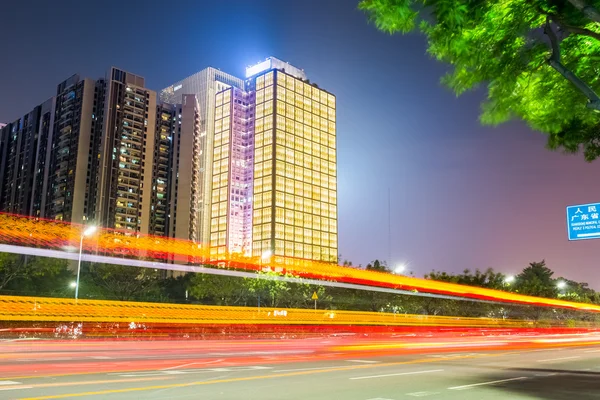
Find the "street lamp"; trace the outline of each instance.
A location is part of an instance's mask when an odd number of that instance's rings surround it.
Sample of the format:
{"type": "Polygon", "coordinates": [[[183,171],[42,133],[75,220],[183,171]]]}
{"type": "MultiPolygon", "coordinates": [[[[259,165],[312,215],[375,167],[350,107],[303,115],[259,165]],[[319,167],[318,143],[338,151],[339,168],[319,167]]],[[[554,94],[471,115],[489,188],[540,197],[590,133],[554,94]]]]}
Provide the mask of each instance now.
{"type": "Polygon", "coordinates": [[[77,276],[75,284],[75,300],[79,299],[78,298],[78,294],[80,278],[81,264],[82,259],[83,241],[86,236],[91,236],[96,232],[97,228],[96,226],[89,226],[84,230],[83,230],[80,238],[79,255],[77,272],[77,276]]]}
{"type": "Polygon", "coordinates": [[[566,282],[562,281],[559,281],[557,284],[557,288],[559,289],[563,289],[567,286],[566,282]]]}
{"type": "Polygon", "coordinates": [[[76,288],[77,284],[75,281],[73,281],[70,283],[70,287],[72,288],[76,288]]]}
{"type": "Polygon", "coordinates": [[[508,276],[504,279],[504,281],[505,283],[510,285],[512,283],[515,281],[515,277],[512,275],[508,276]]]}

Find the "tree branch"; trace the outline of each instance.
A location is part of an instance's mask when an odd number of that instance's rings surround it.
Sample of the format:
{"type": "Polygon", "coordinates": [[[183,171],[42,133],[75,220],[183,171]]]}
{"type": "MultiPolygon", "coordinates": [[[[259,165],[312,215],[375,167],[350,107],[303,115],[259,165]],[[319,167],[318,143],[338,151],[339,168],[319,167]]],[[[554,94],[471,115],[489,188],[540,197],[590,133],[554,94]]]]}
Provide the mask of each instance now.
{"type": "Polygon", "coordinates": [[[554,22],[558,24],[561,28],[563,30],[572,33],[580,35],[588,36],[600,41],[600,33],[595,32],[591,30],[584,28],[577,27],[564,24],[563,24],[555,19],[554,18],[554,22]]]}
{"type": "Polygon", "coordinates": [[[544,32],[550,40],[550,42],[552,53],[547,61],[549,65],[562,75],[566,79],[570,82],[589,99],[587,106],[592,109],[600,111],[600,97],[582,80],[564,66],[561,62],[560,46],[556,35],[550,23],[550,18],[548,16],[544,32]]]}
{"type": "Polygon", "coordinates": [[[594,7],[590,5],[584,0],[569,0],[567,1],[577,9],[583,13],[583,15],[593,21],[600,23],[600,11],[594,7]]]}

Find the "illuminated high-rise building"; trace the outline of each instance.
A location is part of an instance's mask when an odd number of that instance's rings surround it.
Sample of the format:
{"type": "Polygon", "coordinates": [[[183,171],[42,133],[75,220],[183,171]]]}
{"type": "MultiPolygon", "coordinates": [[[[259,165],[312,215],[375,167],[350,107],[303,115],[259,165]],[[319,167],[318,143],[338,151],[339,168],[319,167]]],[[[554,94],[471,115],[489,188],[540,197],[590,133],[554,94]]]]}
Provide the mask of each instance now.
{"type": "Polygon", "coordinates": [[[201,172],[199,167],[201,153],[200,108],[196,96],[192,94],[187,94],[182,97],[182,103],[175,106],[174,123],[175,121],[172,137],[172,148],[170,166],[170,176],[169,227],[168,235],[175,238],[198,241],[200,192],[200,179],[201,172]]]}
{"type": "MultiPolygon", "coordinates": [[[[268,253],[276,258],[336,261],[338,241],[337,219],[336,100],[334,95],[309,82],[304,71],[274,57],[247,69],[245,81],[213,68],[207,68],[160,91],[160,95],[146,87],[142,77],[112,67],[105,79],[81,79],[76,75],[59,84],[56,95],[20,119],[0,129],[0,210],[81,223],[92,223],[134,234],[152,234],[196,241],[211,246],[211,259],[223,259],[232,254],[260,257],[268,253]]],[[[195,262],[199,260],[173,259],[174,262],[195,262]]]]}
{"type": "Polygon", "coordinates": [[[303,70],[275,58],[271,58],[246,70],[245,90],[230,87],[216,95],[214,126],[210,231],[211,259],[222,260],[227,255],[240,254],[263,258],[267,255],[293,262],[298,259],[332,262],[337,261],[337,202],[336,115],[335,96],[309,82],[303,70]]]}
{"type": "Polygon", "coordinates": [[[51,130],[54,99],[50,99],[15,121],[0,128],[0,210],[11,213],[31,215],[40,215],[40,205],[34,200],[40,196],[41,188],[47,179],[47,175],[44,167],[47,163],[47,153],[42,138],[47,137],[47,133],[51,130]]]}
{"type": "Polygon", "coordinates": [[[254,93],[249,93],[235,87],[231,87],[217,94],[215,106],[215,130],[213,152],[210,237],[211,257],[218,257],[228,253],[251,255],[252,211],[252,183],[253,169],[254,93]]]}
{"type": "Polygon", "coordinates": [[[93,207],[88,200],[88,193],[94,192],[96,179],[91,173],[91,164],[96,161],[90,148],[97,133],[99,133],[98,111],[101,106],[97,100],[98,93],[103,90],[102,84],[90,79],[81,79],[78,75],[74,75],[58,85],[55,103],[53,132],[49,138],[50,150],[48,185],[48,197],[45,203],[45,217],[55,219],[79,223],[83,223],[91,217],[93,207]]]}
{"type": "Polygon", "coordinates": [[[196,96],[199,108],[199,129],[200,133],[198,145],[200,149],[198,160],[199,179],[196,183],[195,192],[199,194],[197,199],[199,204],[194,206],[198,211],[197,240],[207,244],[210,240],[210,226],[213,154],[215,104],[216,94],[230,87],[244,88],[243,80],[214,68],[209,67],[174,84],[160,91],[159,97],[160,101],[171,104],[182,104],[184,95],[192,94],[196,96]]]}
{"type": "Polygon", "coordinates": [[[252,255],[259,258],[267,252],[275,257],[293,258],[333,262],[337,260],[338,237],[337,214],[336,105],[336,96],[308,82],[304,71],[274,58],[269,59],[247,70],[246,90],[255,93],[254,157],[253,188],[252,255]]]}
{"type": "Polygon", "coordinates": [[[103,115],[103,129],[99,143],[97,176],[98,180],[96,198],[95,221],[104,227],[115,228],[133,234],[150,232],[150,219],[153,190],[153,169],[156,121],[156,92],[144,87],[144,78],[112,67],[105,82],[105,89],[103,115]]]}

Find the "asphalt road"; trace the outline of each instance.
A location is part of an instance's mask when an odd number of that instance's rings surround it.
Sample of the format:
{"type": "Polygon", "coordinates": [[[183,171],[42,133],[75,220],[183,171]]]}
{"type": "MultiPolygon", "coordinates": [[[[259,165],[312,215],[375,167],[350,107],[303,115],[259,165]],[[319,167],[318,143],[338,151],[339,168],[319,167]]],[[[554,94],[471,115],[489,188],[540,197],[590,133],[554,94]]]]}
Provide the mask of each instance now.
{"type": "Polygon", "coordinates": [[[81,342],[77,343],[45,342],[40,343],[0,342],[0,399],[34,398],[39,399],[87,398],[92,399],[152,399],[289,400],[293,399],[328,400],[395,400],[416,398],[469,400],[490,399],[522,399],[573,400],[600,399],[600,337],[592,336],[572,337],[528,337],[528,338],[494,337],[447,339],[390,338],[376,341],[362,338],[327,338],[316,340],[130,342],[81,342]]]}

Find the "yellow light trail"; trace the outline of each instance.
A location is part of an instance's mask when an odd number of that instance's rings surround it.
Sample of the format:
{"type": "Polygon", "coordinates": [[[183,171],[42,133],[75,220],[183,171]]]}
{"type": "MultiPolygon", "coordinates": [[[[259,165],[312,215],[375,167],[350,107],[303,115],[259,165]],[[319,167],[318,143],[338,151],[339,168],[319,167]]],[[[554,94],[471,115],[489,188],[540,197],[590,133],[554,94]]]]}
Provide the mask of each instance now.
{"type": "MultiPolygon", "coordinates": [[[[405,290],[448,295],[475,299],[564,308],[586,311],[600,312],[600,305],[588,304],[528,296],[508,292],[402,276],[335,265],[328,263],[278,257],[273,257],[268,266],[271,270],[300,277],[318,279],[405,290]]],[[[84,242],[85,250],[89,253],[97,253],[105,255],[172,260],[199,265],[204,259],[206,263],[234,269],[255,271],[263,268],[260,260],[256,258],[245,258],[235,254],[224,257],[219,260],[210,260],[209,249],[194,242],[163,237],[143,235],[131,235],[131,233],[112,230],[103,230],[84,242]]],[[[62,249],[67,246],[78,247],[82,227],[55,221],[35,219],[0,213],[0,243],[22,245],[39,248],[62,249]]]]}
{"type": "Polygon", "coordinates": [[[358,325],[381,326],[414,326],[487,328],[496,328],[535,327],[531,321],[445,316],[410,315],[376,312],[316,310],[310,309],[294,309],[215,306],[93,300],[11,296],[0,296],[0,320],[9,321],[96,322],[109,322],[177,324],[187,324],[286,325],[358,325]]]}

